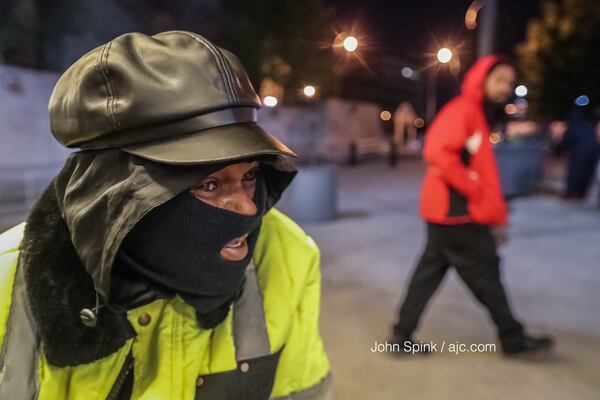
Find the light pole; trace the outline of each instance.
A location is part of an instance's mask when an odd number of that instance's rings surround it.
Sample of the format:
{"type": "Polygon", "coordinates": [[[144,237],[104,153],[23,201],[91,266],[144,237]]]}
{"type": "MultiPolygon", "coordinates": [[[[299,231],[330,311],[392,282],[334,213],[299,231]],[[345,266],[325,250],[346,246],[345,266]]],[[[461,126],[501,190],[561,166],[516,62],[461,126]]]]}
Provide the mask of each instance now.
{"type": "MultiPolygon", "coordinates": [[[[428,74],[427,85],[426,119],[427,123],[431,123],[435,115],[437,104],[436,79],[440,66],[436,63],[430,70],[428,74]]],[[[437,61],[441,64],[447,64],[453,59],[453,52],[448,48],[444,47],[439,49],[436,54],[437,61]]]]}
{"type": "Polygon", "coordinates": [[[485,0],[483,9],[482,10],[482,22],[478,34],[478,52],[479,58],[493,53],[494,49],[494,42],[496,26],[497,12],[497,0],[485,0]]]}
{"type": "Polygon", "coordinates": [[[465,15],[465,24],[468,30],[474,30],[480,25],[478,32],[477,45],[477,49],[478,57],[482,57],[493,53],[494,51],[496,23],[497,17],[497,0],[474,0],[469,7],[465,15]],[[477,24],[477,19],[481,9],[481,24],[477,24]]]}

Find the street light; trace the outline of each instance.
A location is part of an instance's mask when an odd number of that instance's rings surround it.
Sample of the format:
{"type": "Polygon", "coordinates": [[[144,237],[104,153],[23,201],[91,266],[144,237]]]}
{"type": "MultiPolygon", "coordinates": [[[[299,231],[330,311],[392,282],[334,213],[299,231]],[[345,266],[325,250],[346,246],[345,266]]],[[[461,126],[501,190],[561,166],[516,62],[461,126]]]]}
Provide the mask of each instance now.
{"type": "Polygon", "coordinates": [[[356,37],[352,36],[347,36],[343,41],[343,48],[348,52],[355,52],[358,47],[358,41],[356,37]]]}
{"type": "Polygon", "coordinates": [[[316,89],[314,86],[310,85],[306,85],[303,90],[304,95],[309,98],[312,98],[316,93],[316,89]]]}
{"type": "MultiPolygon", "coordinates": [[[[437,106],[436,81],[436,76],[438,72],[438,65],[435,65],[428,71],[427,88],[426,115],[425,116],[427,122],[430,123],[433,119],[437,106]]],[[[448,47],[443,47],[438,50],[436,54],[437,60],[442,64],[446,64],[450,62],[453,58],[453,53],[448,47]]]]}
{"type": "Polygon", "coordinates": [[[440,49],[439,49],[437,53],[437,58],[440,63],[445,64],[451,61],[453,54],[451,50],[445,47],[440,49]]]}

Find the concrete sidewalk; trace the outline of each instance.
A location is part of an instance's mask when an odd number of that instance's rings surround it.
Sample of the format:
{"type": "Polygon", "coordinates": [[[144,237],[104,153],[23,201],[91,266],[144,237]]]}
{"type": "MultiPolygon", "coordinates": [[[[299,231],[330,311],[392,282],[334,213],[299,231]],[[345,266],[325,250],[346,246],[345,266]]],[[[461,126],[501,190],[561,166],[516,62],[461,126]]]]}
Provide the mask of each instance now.
{"type": "Polygon", "coordinates": [[[539,196],[514,201],[511,206],[511,242],[501,250],[503,258],[503,278],[515,311],[531,333],[551,333],[557,340],[556,352],[551,359],[541,363],[505,359],[499,351],[453,354],[448,351],[449,343],[491,344],[496,342],[494,328],[485,312],[465,289],[452,270],[426,310],[417,338],[437,343],[438,349],[445,341],[445,351],[426,356],[398,360],[385,353],[370,352],[375,343],[385,341],[397,307],[423,244],[424,227],[418,216],[418,197],[423,170],[420,162],[409,161],[392,170],[381,163],[340,169],[340,218],[334,222],[303,225],[321,247],[323,276],[321,330],[330,358],[335,379],[337,399],[561,399],[600,399],[600,211],[588,205],[565,203],[556,198],[539,196]]]}

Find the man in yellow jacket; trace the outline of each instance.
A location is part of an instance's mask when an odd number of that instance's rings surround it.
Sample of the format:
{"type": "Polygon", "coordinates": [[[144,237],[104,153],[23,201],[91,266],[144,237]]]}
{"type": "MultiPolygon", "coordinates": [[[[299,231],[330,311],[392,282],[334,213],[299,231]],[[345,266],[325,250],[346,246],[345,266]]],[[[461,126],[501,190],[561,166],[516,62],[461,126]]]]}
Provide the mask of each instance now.
{"type": "Polygon", "coordinates": [[[8,399],[310,399],[332,399],[332,388],[328,362],[318,331],[320,292],[319,252],[316,244],[293,222],[273,207],[296,173],[288,157],[295,154],[256,124],[256,111],[261,105],[238,58],[192,32],[175,31],[149,36],[135,33],[123,35],[89,52],[71,66],[58,81],[49,103],[52,133],[63,145],[81,149],[71,154],[33,208],[26,222],[0,235],[0,399],[8,399]]]}

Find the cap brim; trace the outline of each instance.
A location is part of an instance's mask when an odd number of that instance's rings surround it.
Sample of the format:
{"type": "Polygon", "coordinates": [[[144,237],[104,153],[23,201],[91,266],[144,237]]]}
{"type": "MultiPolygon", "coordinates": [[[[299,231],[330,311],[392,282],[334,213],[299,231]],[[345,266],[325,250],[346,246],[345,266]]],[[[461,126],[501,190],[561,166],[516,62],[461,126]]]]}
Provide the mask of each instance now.
{"type": "Polygon", "coordinates": [[[124,146],[122,150],[137,156],[160,163],[182,165],[200,164],[230,161],[264,155],[280,155],[296,157],[294,152],[255,123],[237,123],[208,129],[175,137],[139,144],[124,146]]]}

